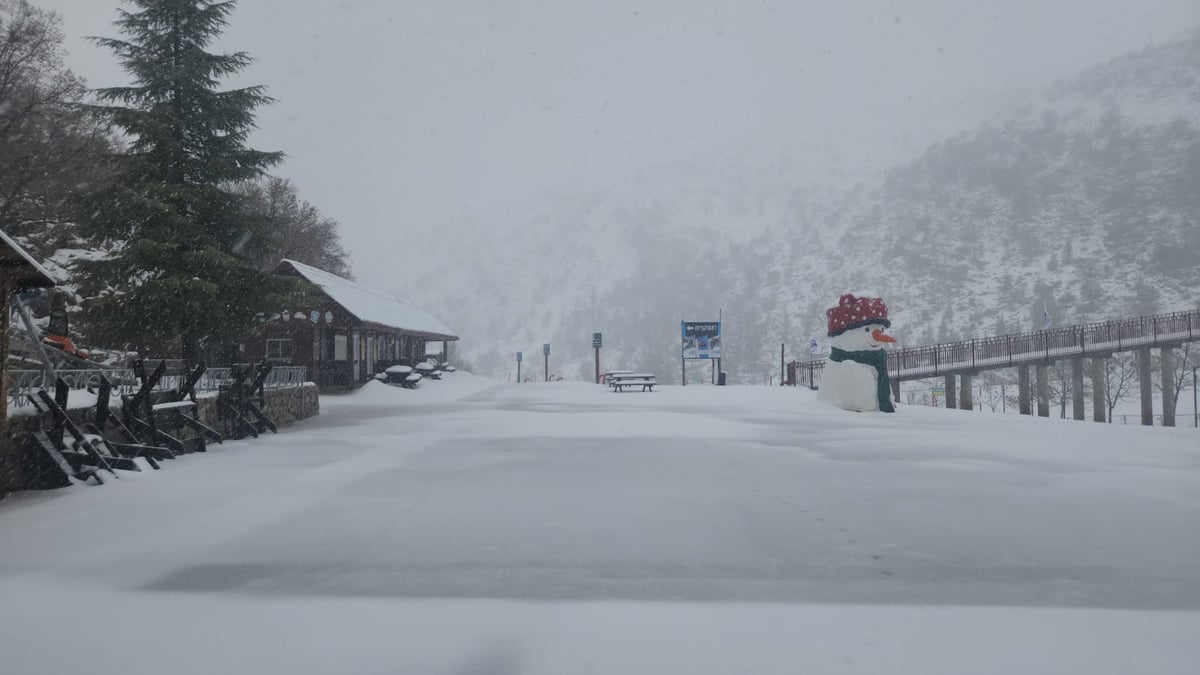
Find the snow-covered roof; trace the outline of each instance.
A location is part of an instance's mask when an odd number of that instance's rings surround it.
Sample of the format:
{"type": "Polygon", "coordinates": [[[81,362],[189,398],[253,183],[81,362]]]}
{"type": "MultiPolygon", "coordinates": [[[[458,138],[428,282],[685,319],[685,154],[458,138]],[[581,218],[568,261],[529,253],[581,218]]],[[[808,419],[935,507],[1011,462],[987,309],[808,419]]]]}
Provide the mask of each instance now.
{"type": "Polygon", "coordinates": [[[457,336],[442,321],[420,308],[354,282],[305,264],[284,259],[279,267],[289,266],[304,278],[317,286],[332,300],[361,321],[419,334],[433,339],[458,340],[457,336]]]}
{"type": "Polygon", "coordinates": [[[9,270],[17,284],[17,291],[26,288],[45,288],[55,286],[55,280],[45,268],[4,232],[0,230],[0,239],[3,243],[4,250],[0,251],[0,265],[9,270]]]}

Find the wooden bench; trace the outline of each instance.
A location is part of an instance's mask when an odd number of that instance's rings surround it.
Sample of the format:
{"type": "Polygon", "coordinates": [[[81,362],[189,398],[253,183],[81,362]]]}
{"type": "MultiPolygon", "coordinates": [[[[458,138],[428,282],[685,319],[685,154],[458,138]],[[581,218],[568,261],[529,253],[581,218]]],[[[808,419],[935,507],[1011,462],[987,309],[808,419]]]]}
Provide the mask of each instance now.
{"type": "Polygon", "coordinates": [[[382,374],[385,382],[389,384],[403,386],[408,376],[414,372],[411,366],[397,364],[386,368],[382,374]]]}
{"type": "MultiPolygon", "coordinates": [[[[165,361],[159,361],[156,367],[147,375],[144,361],[139,359],[132,364],[135,375],[141,383],[139,390],[131,397],[123,396],[122,412],[125,426],[146,440],[163,445],[176,455],[194,452],[202,452],[206,450],[205,440],[203,436],[197,435],[191,438],[181,438],[160,427],[153,406],[165,396],[174,401],[169,395],[161,392],[155,395],[154,390],[165,373],[167,365],[165,361]]],[[[183,416],[182,411],[172,409],[171,424],[177,432],[185,424],[178,418],[183,416]]]]}
{"type": "Polygon", "coordinates": [[[621,373],[610,376],[608,383],[614,392],[622,392],[628,387],[641,387],[642,392],[651,391],[656,384],[655,375],[646,373],[621,373]]]}
{"type": "Polygon", "coordinates": [[[415,371],[413,367],[405,365],[395,365],[385,369],[386,382],[394,386],[398,386],[406,388],[415,389],[417,385],[423,378],[421,374],[415,371]]]}
{"type": "Polygon", "coordinates": [[[175,458],[175,454],[167,447],[144,443],[140,437],[122,423],[118,417],[113,414],[110,406],[114,384],[106,377],[101,375],[99,388],[97,392],[97,401],[91,422],[84,426],[89,433],[103,437],[109,446],[122,455],[133,458],[142,457],[155,469],[160,468],[158,462],[162,460],[175,458]]]}
{"type": "Polygon", "coordinates": [[[416,364],[415,369],[418,374],[425,378],[432,379],[440,379],[440,373],[432,363],[426,362],[423,362],[416,364]]]}
{"type": "Polygon", "coordinates": [[[273,433],[278,433],[277,426],[265,412],[266,405],[264,388],[266,379],[274,366],[268,361],[264,361],[257,364],[234,364],[231,369],[231,383],[221,387],[218,396],[218,404],[223,414],[232,421],[235,438],[257,437],[261,433],[269,430],[273,433]]]}
{"type": "Polygon", "coordinates": [[[614,370],[605,372],[602,377],[602,382],[611,386],[613,379],[622,376],[634,375],[636,371],[622,370],[614,370]]]}

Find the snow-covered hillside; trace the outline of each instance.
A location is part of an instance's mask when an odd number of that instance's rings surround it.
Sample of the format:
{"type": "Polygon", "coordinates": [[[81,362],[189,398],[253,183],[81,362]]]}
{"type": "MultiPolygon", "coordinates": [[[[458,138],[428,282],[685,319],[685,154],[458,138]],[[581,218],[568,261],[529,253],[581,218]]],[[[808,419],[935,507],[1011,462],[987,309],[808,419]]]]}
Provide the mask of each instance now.
{"type": "Polygon", "coordinates": [[[796,161],[740,161],[707,169],[673,166],[588,194],[559,195],[525,212],[491,214],[450,230],[459,271],[440,270],[417,285],[420,296],[439,300],[463,338],[464,353],[487,372],[504,377],[515,351],[540,352],[541,342],[554,343],[553,373],[586,378],[591,371],[590,336],[595,329],[605,332],[606,364],[656,370],[668,381],[678,373],[678,321],[711,319],[724,310],[726,368],[735,381],[756,381],[778,370],[779,344],[788,343],[789,356],[801,356],[809,336],[822,334],[823,311],[844,290],[877,288],[890,304],[896,332],[907,345],[1032,328],[1044,305],[1058,324],[1195,307],[1200,297],[1200,80],[1200,32],[1184,40],[1148,49],[1102,64],[963,134],[940,141],[912,162],[848,188],[804,187],[793,178],[796,161]]]}

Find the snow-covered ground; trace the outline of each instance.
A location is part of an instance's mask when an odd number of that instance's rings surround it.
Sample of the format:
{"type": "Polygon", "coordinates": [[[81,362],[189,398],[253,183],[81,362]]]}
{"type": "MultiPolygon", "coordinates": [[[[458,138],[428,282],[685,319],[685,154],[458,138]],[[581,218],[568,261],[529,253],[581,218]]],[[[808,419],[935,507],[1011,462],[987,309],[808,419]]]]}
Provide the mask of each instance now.
{"type": "Polygon", "coordinates": [[[505,385],[459,373],[411,392],[373,383],[354,395],[322,398],[322,415],[256,441],[235,442],[97,487],[15,496],[0,504],[0,663],[3,673],[441,673],[450,674],[877,673],[1194,673],[1200,658],[1200,436],[1192,429],[1139,428],[904,406],[894,415],[845,413],[820,403],[805,389],[697,386],[623,395],[585,384],[505,385]]]}

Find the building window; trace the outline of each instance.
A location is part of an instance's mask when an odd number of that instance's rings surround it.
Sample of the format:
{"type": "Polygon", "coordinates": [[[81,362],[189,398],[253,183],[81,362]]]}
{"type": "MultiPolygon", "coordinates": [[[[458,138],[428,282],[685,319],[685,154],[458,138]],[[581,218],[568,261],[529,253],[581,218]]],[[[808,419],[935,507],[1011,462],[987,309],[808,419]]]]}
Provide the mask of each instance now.
{"type": "Polygon", "coordinates": [[[293,343],[292,339],[268,339],[266,342],[266,357],[271,360],[291,361],[293,352],[293,343]]]}
{"type": "Polygon", "coordinates": [[[347,340],[347,336],[342,333],[334,335],[334,342],[333,357],[335,361],[346,361],[348,357],[347,340]]]}

